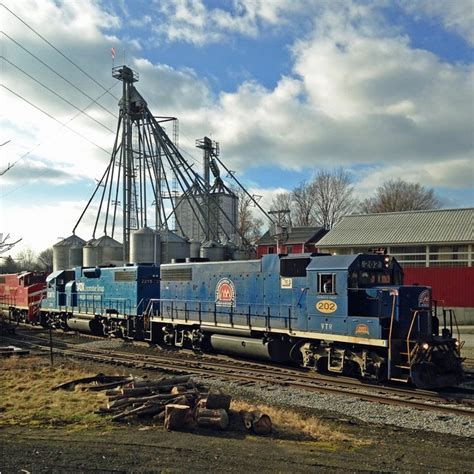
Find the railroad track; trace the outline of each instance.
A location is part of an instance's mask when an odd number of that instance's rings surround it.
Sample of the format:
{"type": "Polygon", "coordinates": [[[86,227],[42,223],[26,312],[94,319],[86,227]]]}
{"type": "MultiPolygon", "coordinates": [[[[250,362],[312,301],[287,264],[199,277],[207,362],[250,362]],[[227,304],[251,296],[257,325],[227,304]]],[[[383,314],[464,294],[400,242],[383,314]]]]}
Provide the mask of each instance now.
{"type": "MultiPolygon", "coordinates": [[[[351,396],[362,400],[459,415],[474,417],[474,391],[462,390],[455,392],[440,392],[362,383],[360,380],[343,377],[326,376],[301,369],[284,367],[278,365],[237,360],[219,356],[199,356],[173,351],[163,351],[153,355],[122,350],[112,350],[87,347],[87,344],[75,344],[55,340],[54,353],[79,359],[125,366],[138,369],[192,374],[207,379],[231,380],[242,385],[263,385],[276,388],[281,387],[293,388],[307,391],[351,396]]],[[[8,338],[12,343],[25,345],[33,350],[48,351],[48,341],[39,335],[26,334],[23,330],[16,335],[8,338]]],[[[102,338],[88,338],[98,340],[105,340],[102,338]]]]}

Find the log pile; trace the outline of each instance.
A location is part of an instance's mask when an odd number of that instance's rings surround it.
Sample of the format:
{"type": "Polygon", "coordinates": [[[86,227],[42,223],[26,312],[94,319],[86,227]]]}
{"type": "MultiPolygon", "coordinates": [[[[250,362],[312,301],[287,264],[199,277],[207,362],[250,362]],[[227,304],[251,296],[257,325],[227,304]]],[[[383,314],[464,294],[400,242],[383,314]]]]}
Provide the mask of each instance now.
{"type": "Polygon", "coordinates": [[[131,376],[126,377],[106,376],[99,374],[95,376],[71,381],[53,388],[67,390],[75,389],[79,384],[81,390],[94,391],[104,391],[108,398],[107,406],[99,409],[98,413],[110,416],[111,420],[116,421],[142,420],[147,419],[160,424],[169,430],[193,429],[197,427],[219,430],[225,430],[229,428],[231,418],[239,419],[248,431],[258,435],[266,435],[272,432],[272,425],[269,416],[259,411],[244,411],[236,412],[230,409],[231,396],[220,392],[210,392],[195,383],[189,375],[177,376],[158,379],[138,378],[131,376]]]}

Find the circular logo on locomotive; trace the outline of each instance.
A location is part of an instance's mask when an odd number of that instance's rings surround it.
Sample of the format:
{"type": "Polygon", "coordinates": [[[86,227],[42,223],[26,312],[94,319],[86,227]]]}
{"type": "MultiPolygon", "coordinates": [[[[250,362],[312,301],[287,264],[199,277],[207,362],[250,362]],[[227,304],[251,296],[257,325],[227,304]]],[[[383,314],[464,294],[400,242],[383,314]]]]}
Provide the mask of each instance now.
{"type": "Polygon", "coordinates": [[[424,289],[419,295],[418,300],[418,306],[421,307],[425,307],[429,308],[430,306],[431,301],[430,300],[430,292],[428,289],[424,289]]]}
{"type": "Polygon", "coordinates": [[[234,306],[235,302],[235,295],[236,295],[234,283],[230,279],[226,278],[222,278],[217,284],[216,289],[216,304],[222,306],[234,306]]]}

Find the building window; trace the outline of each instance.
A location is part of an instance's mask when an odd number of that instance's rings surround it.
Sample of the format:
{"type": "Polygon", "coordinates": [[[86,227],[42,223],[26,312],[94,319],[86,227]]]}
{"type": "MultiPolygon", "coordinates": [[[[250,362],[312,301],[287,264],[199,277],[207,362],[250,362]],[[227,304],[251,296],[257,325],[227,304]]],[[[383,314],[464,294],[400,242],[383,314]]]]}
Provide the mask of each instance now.
{"type": "Polygon", "coordinates": [[[318,293],[323,294],[336,294],[336,275],[333,273],[318,273],[318,293]]]}
{"type": "Polygon", "coordinates": [[[467,245],[432,245],[429,249],[429,267],[465,267],[469,265],[469,250],[467,245]]]}
{"type": "Polygon", "coordinates": [[[275,252],[275,247],[273,246],[269,246],[268,249],[268,254],[274,254],[275,252]]]}
{"type": "Polygon", "coordinates": [[[291,245],[287,245],[286,248],[286,252],[289,254],[293,252],[293,246],[291,245]]]}

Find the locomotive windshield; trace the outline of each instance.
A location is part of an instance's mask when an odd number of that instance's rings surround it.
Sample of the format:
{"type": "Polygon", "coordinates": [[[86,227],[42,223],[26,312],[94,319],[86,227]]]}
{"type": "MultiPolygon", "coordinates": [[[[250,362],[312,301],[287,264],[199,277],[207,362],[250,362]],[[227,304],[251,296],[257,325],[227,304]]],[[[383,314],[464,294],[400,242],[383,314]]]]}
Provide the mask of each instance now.
{"type": "Polygon", "coordinates": [[[389,264],[384,259],[371,256],[373,258],[360,258],[358,266],[349,272],[349,277],[348,286],[350,289],[367,288],[375,286],[394,285],[399,285],[403,284],[403,274],[398,264],[393,261],[389,264]]]}

